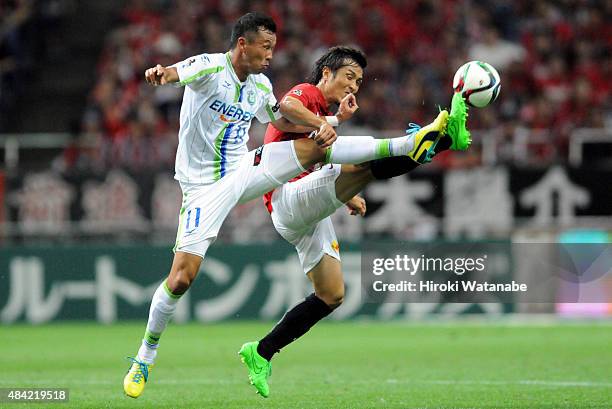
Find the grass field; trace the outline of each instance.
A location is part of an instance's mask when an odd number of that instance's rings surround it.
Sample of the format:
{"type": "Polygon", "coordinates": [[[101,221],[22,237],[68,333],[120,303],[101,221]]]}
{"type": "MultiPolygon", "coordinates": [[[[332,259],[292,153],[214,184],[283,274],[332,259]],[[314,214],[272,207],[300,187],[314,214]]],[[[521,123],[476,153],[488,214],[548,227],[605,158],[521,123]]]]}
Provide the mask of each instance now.
{"type": "Polygon", "coordinates": [[[125,356],[134,354],[143,331],[143,323],[109,326],[86,324],[61,324],[45,326],[0,326],[0,387],[66,387],[70,389],[70,403],[64,404],[11,405],[0,403],[0,407],[78,408],[379,408],[612,408],[612,327],[610,323],[590,324],[470,324],[324,323],[316,327],[302,339],[275,357],[270,398],[262,399],[246,381],[246,373],[236,354],[242,342],[259,338],[270,327],[269,323],[233,323],[214,325],[171,325],[162,338],[158,361],[144,395],[135,401],[122,394],[122,379],[128,365],[125,356]]]}

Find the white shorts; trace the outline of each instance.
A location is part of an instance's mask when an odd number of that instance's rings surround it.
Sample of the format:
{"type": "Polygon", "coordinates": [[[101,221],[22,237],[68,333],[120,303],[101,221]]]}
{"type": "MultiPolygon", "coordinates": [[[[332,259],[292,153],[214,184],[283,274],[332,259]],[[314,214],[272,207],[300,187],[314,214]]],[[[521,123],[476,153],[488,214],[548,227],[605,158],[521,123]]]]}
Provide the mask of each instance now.
{"type": "Polygon", "coordinates": [[[216,238],[221,226],[232,209],[237,205],[262,196],[267,192],[280,186],[285,182],[304,171],[297,158],[294,147],[292,142],[271,143],[249,152],[243,156],[237,169],[216,182],[209,184],[196,184],[180,182],[183,195],[182,205],[180,210],[176,244],[173,250],[190,253],[204,257],[209,246],[216,238]]]}
{"type": "Polygon", "coordinates": [[[275,190],[272,196],[272,220],[276,229],[283,238],[295,246],[304,272],[307,273],[315,268],[325,253],[340,261],[339,246],[330,216],[344,204],[336,198],[335,183],[341,171],[341,165],[325,165],[324,167],[295,182],[287,183],[275,190]]]}

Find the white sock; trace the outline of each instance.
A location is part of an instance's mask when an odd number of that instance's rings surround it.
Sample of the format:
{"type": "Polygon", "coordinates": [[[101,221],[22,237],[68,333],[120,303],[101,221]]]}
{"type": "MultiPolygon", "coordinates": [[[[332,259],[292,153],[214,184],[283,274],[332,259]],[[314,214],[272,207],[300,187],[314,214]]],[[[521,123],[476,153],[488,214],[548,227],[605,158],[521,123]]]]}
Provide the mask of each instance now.
{"type": "Polygon", "coordinates": [[[394,156],[401,156],[406,155],[414,148],[414,139],[410,136],[406,135],[401,137],[386,139],[377,139],[370,136],[338,136],[333,145],[327,150],[326,163],[351,164],[357,164],[373,160],[394,156]]]}
{"type": "Polygon", "coordinates": [[[154,294],[152,299],[146,331],[140,349],[136,358],[149,364],[153,364],[156,357],[159,340],[169,321],[172,317],[176,309],[176,305],[180,297],[171,293],[167,286],[165,279],[164,281],[157,289],[154,294]]]}
{"type": "Polygon", "coordinates": [[[389,156],[406,156],[409,152],[413,150],[414,146],[414,135],[405,135],[403,136],[389,139],[389,150],[390,152],[389,156]]]}

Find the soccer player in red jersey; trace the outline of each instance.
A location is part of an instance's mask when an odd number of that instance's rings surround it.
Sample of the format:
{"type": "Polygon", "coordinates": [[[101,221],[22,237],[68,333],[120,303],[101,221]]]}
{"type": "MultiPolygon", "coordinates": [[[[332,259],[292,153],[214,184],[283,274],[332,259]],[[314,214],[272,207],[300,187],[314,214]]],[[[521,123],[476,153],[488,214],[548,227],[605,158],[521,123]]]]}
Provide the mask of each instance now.
{"type": "MultiPolygon", "coordinates": [[[[436,153],[444,149],[463,150],[469,148],[470,136],[465,127],[467,108],[460,94],[453,96],[451,112],[441,111],[433,123],[423,128],[414,125],[408,132],[414,139],[407,155],[376,160],[357,165],[327,163],[318,169],[308,169],[292,180],[264,196],[264,201],[276,229],[282,237],[295,246],[304,272],[313,284],[314,292],[284,315],[268,335],[259,341],[244,344],[240,353],[249,370],[249,376],[258,393],[265,397],[270,393],[267,379],[270,373],[272,356],[282,348],[303,335],[315,324],[341,305],[345,293],[339,253],[339,247],[330,217],[338,208],[346,204],[352,214],[364,215],[366,211],[365,200],[357,195],[369,182],[378,179],[385,179],[409,172],[421,164],[429,162],[436,153]],[[438,132],[439,124],[448,120],[447,129],[438,132]]],[[[330,49],[317,61],[309,82],[294,86],[281,100],[280,110],[283,116],[290,121],[310,125],[314,131],[324,123],[337,124],[350,118],[358,108],[355,94],[360,88],[367,63],[365,55],[357,49],[338,46],[330,49]],[[338,113],[334,116],[330,107],[333,103],[339,105],[338,113]]],[[[264,140],[266,144],[311,137],[311,133],[290,133],[282,131],[269,124],[264,140]]],[[[361,136],[353,136],[354,142],[359,145],[361,136]]]]}

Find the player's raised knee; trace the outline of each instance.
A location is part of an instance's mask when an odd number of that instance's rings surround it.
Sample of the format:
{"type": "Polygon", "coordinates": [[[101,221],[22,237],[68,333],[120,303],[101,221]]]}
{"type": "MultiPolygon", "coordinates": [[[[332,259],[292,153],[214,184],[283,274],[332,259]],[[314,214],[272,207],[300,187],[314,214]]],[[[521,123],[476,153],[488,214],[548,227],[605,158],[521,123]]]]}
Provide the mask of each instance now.
{"type": "Polygon", "coordinates": [[[298,159],[300,163],[304,168],[308,168],[318,163],[325,161],[327,148],[321,148],[314,140],[306,138],[294,140],[294,146],[298,159]]]}
{"type": "Polygon", "coordinates": [[[316,294],[319,298],[325,302],[330,308],[334,309],[339,307],[343,303],[344,299],[345,291],[343,286],[337,289],[326,291],[322,291],[316,294]]]}
{"type": "Polygon", "coordinates": [[[183,269],[179,269],[172,274],[171,274],[167,281],[168,288],[173,294],[177,295],[181,295],[187,291],[191,285],[193,281],[194,277],[187,271],[183,269]]]}
{"type": "Polygon", "coordinates": [[[170,274],[167,280],[168,289],[175,295],[181,295],[187,291],[192,283],[195,279],[198,273],[202,259],[201,257],[189,253],[177,252],[174,258],[170,274]]]}

